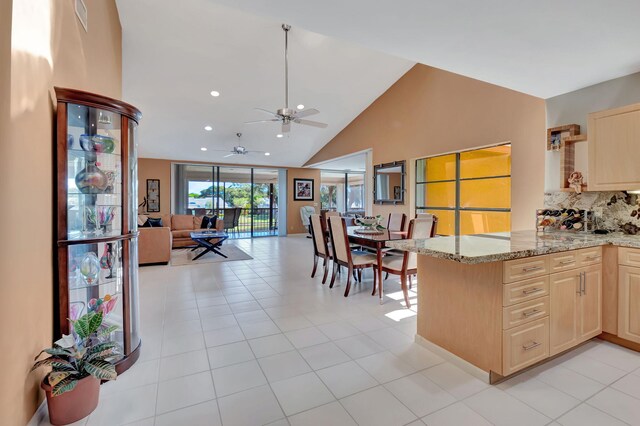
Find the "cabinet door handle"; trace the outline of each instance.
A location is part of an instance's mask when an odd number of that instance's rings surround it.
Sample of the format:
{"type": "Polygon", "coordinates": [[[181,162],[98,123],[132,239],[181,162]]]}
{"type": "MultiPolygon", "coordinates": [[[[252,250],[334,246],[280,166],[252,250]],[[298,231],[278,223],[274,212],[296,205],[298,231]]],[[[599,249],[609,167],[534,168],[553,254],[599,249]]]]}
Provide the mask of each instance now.
{"type": "Polygon", "coordinates": [[[563,265],[572,264],[570,263],[575,263],[575,260],[573,259],[569,259],[571,260],[560,261],[559,264],[563,265]]]}
{"type": "Polygon", "coordinates": [[[586,272],[583,272],[582,275],[583,275],[582,286],[582,295],[586,295],[586,272]]]}
{"type": "Polygon", "coordinates": [[[524,351],[527,351],[535,348],[541,345],[543,343],[533,341],[531,344],[527,345],[523,345],[522,347],[524,351]]]}
{"type": "Polygon", "coordinates": [[[529,295],[537,292],[542,291],[542,289],[534,287],[534,288],[522,290],[522,293],[525,295],[529,295]]]}
{"type": "Polygon", "coordinates": [[[543,268],[540,266],[532,266],[534,267],[522,268],[523,273],[524,272],[530,272],[538,270],[542,270],[543,268]]]}
{"type": "Polygon", "coordinates": [[[541,312],[539,309],[533,309],[533,310],[525,312],[522,312],[522,316],[525,318],[527,318],[537,314],[541,312]]]}
{"type": "Polygon", "coordinates": [[[579,277],[579,290],[576,292],[578,295],[582,295],[582,291],[583,287],[582,288],[583,282],[583,277],[582,272],[580,272],[579,277]]]}

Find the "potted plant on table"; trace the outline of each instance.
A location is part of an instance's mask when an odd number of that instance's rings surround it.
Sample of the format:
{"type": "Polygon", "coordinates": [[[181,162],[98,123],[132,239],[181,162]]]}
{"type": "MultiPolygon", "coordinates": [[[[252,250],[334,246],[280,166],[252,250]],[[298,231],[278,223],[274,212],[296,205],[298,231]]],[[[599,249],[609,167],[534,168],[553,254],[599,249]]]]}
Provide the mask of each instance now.
{"type": "Polygon", "coordinates": [[[87,313],[71,323],[73,330],[71,335],[65,335],[59,340],[55,342],[52,348],[45,349],[35,358],[36,362],[32,368],[32,371],[40,367],[49,366],[51,370],[44,378],[41,385],[46,393],[50,422],[54,425],[63,425],[75,422],[87,416],[97,407],[99,395],[99,387],[102,380],[113,380],[117,376],[114,361],[121,357],[120,344],[108,340],[108,335],[117,329],[116,325],[108,326],[103,324],[103,311],[87,313]],[[46,353],[50,356],[38,361],[42,353],[46,353]]]}

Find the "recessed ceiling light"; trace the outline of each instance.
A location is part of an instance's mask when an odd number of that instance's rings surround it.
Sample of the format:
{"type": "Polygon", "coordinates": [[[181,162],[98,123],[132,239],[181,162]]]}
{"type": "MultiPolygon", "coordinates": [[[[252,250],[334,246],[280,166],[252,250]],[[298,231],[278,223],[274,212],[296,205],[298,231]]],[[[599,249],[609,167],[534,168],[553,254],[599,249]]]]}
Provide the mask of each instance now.
{"type": "Polygon", "coordinates": [[[297,104],[297,108],[298,110],[302,110],[304,109],[304,105],[303,104],[299,104],[298,106],[297,104]]]}
{"type": "Polygon", "coordinates": [[[216,97],[220,96],[220,93],[219,92],[214,90],[215,91],[212,91],[210,92],[211,96],[216,97]]]}
{"type": "Polygon", "coordinates": [[[212,126],[208,125],[203,128],[207,131],[211,131],[213,130],[212,126]]]}
{"type": "Polygon", "coordinates": [[[207,149],[208,148],[204,147],[199,148],[202,150],[200,151],[207,151],[207,149]]]}
{"type": "Polygon", "coordinates": [[[270,156],[271,155],[270,152],[265,152],[264,156],[265,155],[266,156],[270,156]]]}
{"type": "Polygon", "coordinates": [[[283,134],[277,134],[276,137],[278,138],[282,138],[283,136],[283,134]]]}

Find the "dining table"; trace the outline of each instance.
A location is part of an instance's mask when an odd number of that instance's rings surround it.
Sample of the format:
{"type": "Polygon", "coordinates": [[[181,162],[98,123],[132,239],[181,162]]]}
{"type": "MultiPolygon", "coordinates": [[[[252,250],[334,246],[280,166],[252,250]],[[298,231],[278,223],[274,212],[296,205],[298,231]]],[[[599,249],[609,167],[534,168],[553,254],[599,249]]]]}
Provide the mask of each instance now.
{"type": "MultiPolygon", "coordinates": [[[[370,234],[360,233],[357,231],[363,229],[359,226],[348,226],[347,231],[348,239],[351,244],[374,250],[376,254],[376,261],[379,266],[376,270],[378,286],[378,291],[380,303],[383,304],[384,291],[383,287],[382,270],[381,266],[385,248],[388,248],[387,243],[391,241],[406,239],[409,234],[405,231],[390,231],[386,229],[381,230],[378,234],[370,234]]],[[[375,294],[376,288],[374,287],[372,295],[375,294]]]]}

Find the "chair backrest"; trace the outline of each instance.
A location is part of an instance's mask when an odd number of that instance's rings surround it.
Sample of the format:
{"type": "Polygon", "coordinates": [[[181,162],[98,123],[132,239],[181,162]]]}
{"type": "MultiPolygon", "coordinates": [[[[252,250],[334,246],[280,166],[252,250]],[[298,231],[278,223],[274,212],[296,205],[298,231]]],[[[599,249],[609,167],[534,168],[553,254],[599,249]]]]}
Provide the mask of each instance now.
{"type": "Polygon", "coordinates": [[[326,229],[320,217],[317,213],[310,216],[311,229],[316,255],[321,255],[325,256],[328,255],[328,251],[326,235],[326,229]]]}
{"type": "Polygon", "coordinates": [[[340,217],[340,213],[336,211],[326,211],[324,214],[324,218],[326,223],[327,229],[329,226],[329,218],[332,217],[340,217]]]}
{"type": "MultiPolygon", "coordinates": [[[[407,238],[412,239],[423,239],[430,238],[433,222],[432,218],[426,219],[421,219],[419,218],[410,220],[408,229],[407,238]]],[[[417,269],[417,254],[412,252],[405,251],[404,254],[403,271],[417,269]]]]}
{"type": "Polygon", "coordinates": [[[434,215],[429,213],[417,213],[416,215],[416,219],[425,220],[429,220],[431,223],[431,228],[429,233],[429,237],[423,237],[425,238],[434,237],[436,233],[437,229],[437,216],[434,215]]]}
{"type": "Polygon", "coordinates": [[[233,208],[224,208],[223,211],[223,215],[224,229],[234,228],[235,213],[235,209],[233,208]]]}
{"type": "Polygon", "coordinates": [[[350,264],[351,262],[351,254],[344,218],[334,216],[329,218],[329,226],[332,245],[334,253],[334,261],[339,261],[343,263],[350,264]]]}
{"type": "Polygon", "coordinates": [[[235,209],[233,223],[233,227],[237,227],[239,225],[239,221],[241,214],[242,208],[238,207],[236,208],[235,209]]]}
{"type": "Polygon", "coordinates": [[[390,213],[388,218],[387,229],[393,232],[399,232],[403,231],[406,219],[406,214],[402,213],[390,213]]]}

